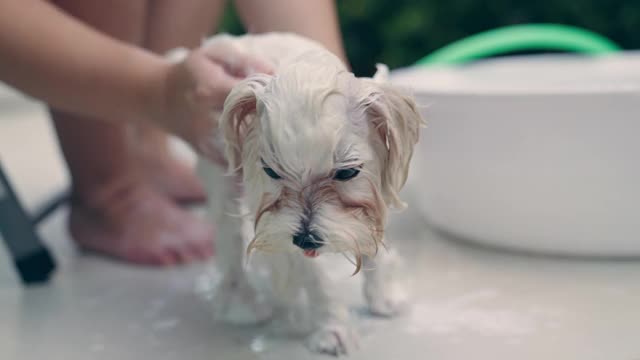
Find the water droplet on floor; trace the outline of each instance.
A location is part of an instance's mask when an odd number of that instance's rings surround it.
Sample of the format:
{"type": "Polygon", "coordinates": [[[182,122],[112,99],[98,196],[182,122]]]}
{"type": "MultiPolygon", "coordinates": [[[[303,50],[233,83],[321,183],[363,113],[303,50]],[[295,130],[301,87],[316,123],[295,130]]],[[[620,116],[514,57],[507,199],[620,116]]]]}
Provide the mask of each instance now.
{"type": "Polygon", "coordinates": [[[265,350],[266,344],[264,336],[261,335],[256,337],[251,341],[250,348],[251,350],[257,353],[261,353],[265,350]]]}

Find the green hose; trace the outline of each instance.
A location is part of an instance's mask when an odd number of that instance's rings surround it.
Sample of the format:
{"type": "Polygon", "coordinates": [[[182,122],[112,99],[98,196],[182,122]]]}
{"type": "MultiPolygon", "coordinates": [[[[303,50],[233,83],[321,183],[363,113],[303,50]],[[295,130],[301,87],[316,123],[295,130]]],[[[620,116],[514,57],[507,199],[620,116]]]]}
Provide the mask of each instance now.
{"type": "Polygon", "coordinates": [[[595,33],[582,29],[563,25],[547,24],[527,24],[504,27],[480,33],[458,41],[444,47],[417,61],[416,65],[422,66],[449,65],[463,64],[478,59],[517,51],[538,50],[551,50],[573,52],[594,55],[600,55],[619,51],[620,47],[610,40],[595,33]]]}

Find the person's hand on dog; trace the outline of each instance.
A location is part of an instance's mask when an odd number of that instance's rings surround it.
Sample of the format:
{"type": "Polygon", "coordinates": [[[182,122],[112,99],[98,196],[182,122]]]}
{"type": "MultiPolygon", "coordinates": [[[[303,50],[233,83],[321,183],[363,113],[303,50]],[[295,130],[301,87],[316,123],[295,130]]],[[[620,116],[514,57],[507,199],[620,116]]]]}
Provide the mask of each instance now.
{"type": "Polygon", "coordinates": [[[213,114],[222,110],[225,99],[233,87],[240,81],[253,73],[270,73],[274,70],[267,62],[225,46],[217,48],[196,49],[190,52],[184,60],[171,66],[166,74],[160,95],[161,103],[158,109],[159,113],[154,117],[159,125],[188,142],[198,152],[210,160],[220,164],[225,164],[224,155],[215,147],[214,140],[218,125],[213,114]]]}

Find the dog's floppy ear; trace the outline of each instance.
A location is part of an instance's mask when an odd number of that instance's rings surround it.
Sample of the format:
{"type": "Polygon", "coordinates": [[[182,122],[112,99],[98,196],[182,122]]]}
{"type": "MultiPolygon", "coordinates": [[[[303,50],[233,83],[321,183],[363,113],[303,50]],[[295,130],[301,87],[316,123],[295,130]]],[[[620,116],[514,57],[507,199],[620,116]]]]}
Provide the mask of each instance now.
{"type": "Polygon", "coordinates": [[[366,81],[364,93],[360,95],[361,106],[367,119],[375,131],[373,135],[378,136],[384,146],[386,152],[383,157],[382,172],[381,177],[383,196],[389,206],[402,209],[407,206],[399,197],[399,193],[407,180],[409,168],[415,145],[419,141],[420,128],[426,124],[418,109],[413,96],[409,93],[391,85],[387,80],[388,69],[383,65],[378,65],[378,71],[372,79],[366,81]]]}
{"type": "Polygon", "coordinates": [[[229,166],[229,172],[234,172],[241,168],[242,162],[242,157],[243,145],[251,130],[257,116],[258,99],[271,79],[271,75],[261,74],[254,74],[237,84],[226,98],[219,125],[225,142],[225,153],[229,166]]]}

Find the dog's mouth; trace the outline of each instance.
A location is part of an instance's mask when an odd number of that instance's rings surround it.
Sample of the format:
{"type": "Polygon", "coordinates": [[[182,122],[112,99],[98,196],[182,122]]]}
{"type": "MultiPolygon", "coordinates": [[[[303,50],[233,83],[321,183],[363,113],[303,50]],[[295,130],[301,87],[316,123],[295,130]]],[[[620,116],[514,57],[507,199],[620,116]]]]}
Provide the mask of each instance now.
{"type": "Polygon", "coordinates": [[[314,249],[309,249],[303,251],[304,256],[311,258],[314,258],[319,256],[319,254],[318,250],[314,249]]]}

